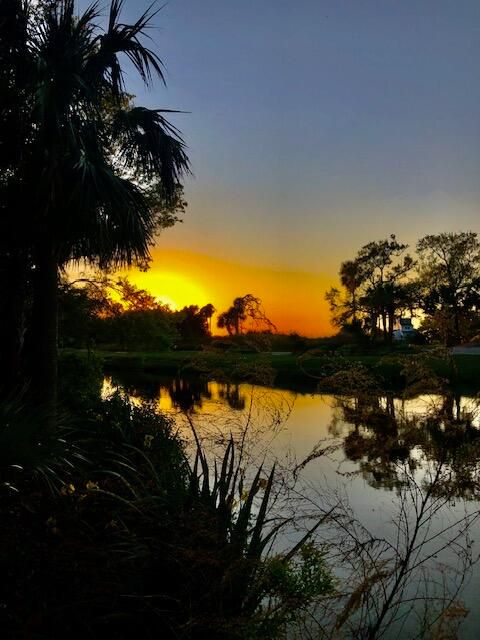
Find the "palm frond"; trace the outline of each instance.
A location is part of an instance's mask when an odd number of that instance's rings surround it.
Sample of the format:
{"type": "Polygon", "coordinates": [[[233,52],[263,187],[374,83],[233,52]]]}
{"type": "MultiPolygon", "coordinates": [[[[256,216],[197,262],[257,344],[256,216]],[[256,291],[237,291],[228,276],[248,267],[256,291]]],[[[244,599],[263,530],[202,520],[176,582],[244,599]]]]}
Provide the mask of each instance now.
{"type": "Polygon", "coordinates": [[[73,193],[72,203],[76,203],[80,200],[83,204],[76,218],[70,221],[70,234],[77,227],[76,234],[67,236],[64,246],[68,247],[68,237],[74,238],[70,250],[70,258],[75,259],[83,258],[97,260],[102,264],[129,265],[135,260],[145,259],[148,255],[155,227],[155,219],[141,190],[130,181],[117,176],[111,167],[106,164],[96,164],[85,161],[79,169],[83,175],[79,184],[83,185],[83,193],[73,193]]]}
{"type": "Polygon", "coordinates": [[[118,55],[125,55],[131,62],[145,84],[149,87],[155,73],[165,85],[164,67],[163,63],[157,54],[141,43],[141,37],[145,35],[145,30],[151,26],[151,22],[158,12],[153,10],[153,5],[149,7],[139,19],[133,24],[124,24],[120,22],[120,15],[124,4],[123,0],[113,0],[110,9],[108,27],[105,33],[98,36],[95,40],[97,47],[97,53],[90,62],[90,67],[93,72],[104,78],[108,78],[112,91],[112,95],[120,99],[125,90],[122,70],[118,55]]]}
{"type": "Polygon", "coordinates": [[[3,398],[0,404],[0,487],[6,487],[11,490],[20,487],[23,481],[36,476],[46,483],[50,490],[57,491],[66,481],[72,470],[76,470],[87,461],[78,445],[71,441],[71,430],[65,427],[58,427],[54,435],[48,430],[49,415],[38,408],[33,408],[26,402],[27,389],[25,388],[7,398],[3,398]]]}
{"type": "MultiPolygon", "coordinates": [[[[159,217],[151,197],[152,185],[168,206],[177,196],[179,183],[190,170],[185,144],[178,129],[166,119],[167,111],[128,107],[130,100],[123,83],[121,58],[126,55],[145,83],[149,85],[154,73],[164,81],[163,65],[157,54],[144,45],[144,36],[157,12],[151,5],[132,25],[121,22],[122,0],[112,0],[105,32],[99,26],[99,4],[95,2],[77,16],[74,0],[60,0],[39,5],[31,24],[21,12],[22,0],[0,0],[1,7],[11,12],[0,16],[0,34],[13,31],[12,24],[19,30],[8,49],[27,47],[29,64],[24,93],[11,92],[24,103],[10,110],[13,115],[5,119],[8,130],[8,149],[0,149],[0,167],[14,165],[13,177],[2,189],[2,203],[13,202],[11,208],[24,211],[25,245],[31,246],[42,233],[54,238],[60,262],[73,258],[120,265],[147,258],[159,217]]],[[[0,59],[4,54],[7,40],[0,39],[0,59]]]]}
{"type": "Polygon", "coordinates": [[[119,158],[126,170],[132,170],[146,180],[160,178],[166,200],[170,199],[175,193],[175,187],[184,176],[190,172],[189,162],[185,149],[185,144],[178,129],[164,118],[161,110],[155,110],[142,107],[134,107],[130,109],[120,109],[115,113],[112,124],[112,136],[118,145],[118,152],[119,158]]]}

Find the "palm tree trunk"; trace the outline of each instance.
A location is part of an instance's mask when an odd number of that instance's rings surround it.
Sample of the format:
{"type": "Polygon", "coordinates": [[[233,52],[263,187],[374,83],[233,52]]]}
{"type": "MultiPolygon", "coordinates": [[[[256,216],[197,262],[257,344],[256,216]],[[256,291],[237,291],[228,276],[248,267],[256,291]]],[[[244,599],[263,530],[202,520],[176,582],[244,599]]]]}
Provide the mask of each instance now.
{"type": "Polygon", "coordinates": [[[387,319],[387,314],[386,312],[383,308],[381,314],[382,324],[383,338],[385,343],[389,342],[388,341],[387,319]]]}
{"type": "Polygon", "coordinates": [[[54,244],[50,239],[46,239],[44,243],[39,247],[35,264],[34,295],[32,317],[32,389],[34,400],[42,405],[47,412],[49,421],[52,426],[56,423],[57,390],[58,376],[57,377],[58,359],[57,347],[58,343],[58,264],[54,244]]]}
{"type": "Polygon", "coordinates": [[[455,300],[454,305],[454,325],[455,335],[454,340],[457,345],[461,343],[461,333],[460,328],[459,311],[457,302],[455,300]]]}
{"type": "Polygon", "coordinates": [[[391,347],[393,343],[393,335],[395,320],[395,313],[391,308],[388,313],[388,342],[391,347]]]}
{"type": "Polygon", "coordinates": [[[375,339],[377,334],[377,329],[378,315],[375,313],[371,313],[371,321],[370,319],[371,327],[371,335],[373,339],[375,339]]]}
{"type": "Polygon", "coordinates": [[[13,391],[20,382],[21,354],[23,345],[26,287],[27,273],[25,257],[21,255],[5,257],[0,272],[0,286],[1,296],[4,303],[4,311],[0,316],[0,392],[8,394],[13,391]]]}

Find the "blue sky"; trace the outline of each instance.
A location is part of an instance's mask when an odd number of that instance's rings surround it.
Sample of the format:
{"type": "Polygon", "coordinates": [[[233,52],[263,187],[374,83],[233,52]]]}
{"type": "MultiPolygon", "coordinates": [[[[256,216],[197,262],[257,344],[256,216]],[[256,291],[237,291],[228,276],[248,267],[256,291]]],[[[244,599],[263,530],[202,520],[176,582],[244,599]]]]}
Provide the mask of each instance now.
{"type": "MultiPolygon", "coordinates": [[[[394,233],[410,243],[425,233],[461,229],[479,230],[480,133],[480,2],[467,0],[318,0],[170,0],[155,19],[158,29],[150,31],[156,47],[167,67],[168,89],[159,86],[147,95],[136,81],[130,84],[140,103],[190,111],[175,118],[189,146],[195,177],[187,183],[188,212],[185,223],[163,234],[158,245],[255,264],[331,274],[365,242],[394,233]]],[[[126,0],[124,17],[132,19],[147,6],[147,2],[126,0]]]]}

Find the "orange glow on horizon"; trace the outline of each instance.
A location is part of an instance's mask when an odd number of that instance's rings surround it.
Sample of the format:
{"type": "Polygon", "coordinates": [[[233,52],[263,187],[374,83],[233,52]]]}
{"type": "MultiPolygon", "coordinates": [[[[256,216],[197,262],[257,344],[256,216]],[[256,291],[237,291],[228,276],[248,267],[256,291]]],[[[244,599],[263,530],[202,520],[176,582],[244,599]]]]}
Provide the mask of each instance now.
{"type": "Polygon", "coordinates": [[[323,296],[333,280],[318,274],[285,271],[230,262],[192,252],[155,248],[150,269],[146,272],[131,270],[125,274],[133,284],[150,292],[157,300],[170,305],[172,309],[180,309],[184,306],[194,304],[200,307],[212,302],[219,314],[228,308],[235,297],[250,293],[260,298],[267,315],[282,333],[296,332],[311,337],[331,335],[334,331],[329,321],[329,312],[323,296]]]}
{"type": "Polygon", "coordinates": [[[139,287],[145,289],[154,296],[159,303],[167,305],[173,310],[177,310],[189,305],[194,304],[202,306],[209,302],[208,295],[205,291],[202,285],[197,282],[188,275],[174,271],[158,271],[153,264],[151,268],[148,272],[139,272],[133,271],[127,273],[129,280],[139,287]]]}

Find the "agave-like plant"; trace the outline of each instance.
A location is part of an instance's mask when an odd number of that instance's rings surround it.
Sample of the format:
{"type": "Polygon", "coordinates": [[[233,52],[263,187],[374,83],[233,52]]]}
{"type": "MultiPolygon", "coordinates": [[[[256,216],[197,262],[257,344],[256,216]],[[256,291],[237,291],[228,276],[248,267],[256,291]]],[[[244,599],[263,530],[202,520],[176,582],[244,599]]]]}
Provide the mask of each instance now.
{"type": "Polygon", "coordinates": [[[74,435],[74,429],[67,426],[60,427],[53,433],[46,428],[49,421],[49,416],[37,410],[33,410],[25,400],[25,390],[0,402],[0,494],[5,491],[19,493],[25,485],[29,486],[34,479],[38,489],[42,484],[53,494],[57,494],[70,480],[75,475],[80,474],[82,469],[87,468],[90,464],[80,443],[74,435]]]}
{"type": "Polygon", "coordinates": [[[67,497],[75,509],[83,530],[101,532],[103,572],[108,566],[109,589],[115,588],[110,601],[103,603],[114,624],[141,626],[144,634],[172,630],[175,637],[195,638],[282,637],[278,632],[317,598],[332,592],[332,580],[320,549],[308,543],[324,517],[289,551],[276,555],[271,549],[276,535],[290,519],[273,520],[269,507],[274,493],[275,467],[266,475],[262,467],[257,469],[251,482],[244,480],[242,446],[230,438],[222,456],[214,462],[198,439],[195,459],[189,464],[172,420],[160,414],[154,406],[132,407],[126,398],[118,394],[107,401],[93,423],[85,445],[92,462],[79,482],[75,494],[67,497]],[[115,589],[122,594],[122,608],[119,612],[115,589]],[[246,629],[242,636],[238,634],[239,625],[246,629]]]}
{"type": "Polygon", "coordinates": [[[263,476],[263,465],[259,466],[248,490],[244,490],[244,482],[240,464],[236,462],[234,441],[231,437],[224,453],[220,466],[215,459],[213,473],[205,453],[194,431],[197,442],[197,450],[190,476],[189,488],[192,495],[208,504],[218,514],[218,523],[223,539],[231,545],[235,552],[251,560],[258,560],[269,543],[286,523],[283,521],[265,534],[266,517],[275,475],[275,464],[272,468],[266,480],[263,476]],[[263,495],[258,508],[255,502],[255,497],[263,489],[263,495]]]}
{"type": "MultiPolygon", "coordinates": [[[[292,548],[282,553],[274,553],[276,536],[293,518],[271,518],[270,508],[276,472],[275,464],[265,476],[264,465],[260,465],[250,483],[246,484],[244,478],[242,448],[231,437],[220,461],[209,462],[191,419],[189,421],[196,443],[196,454],[189,476],[189,489],[192,501],[192,513],[197,515],[200,525],[210,527],[210,534],[206,536],[207,544],[213,546],[217,570],[213,569],[210,599],[214,601],[210,615],[214,618],[220,614],[224,624],[231,628],[240,623],[252,631],[252,637],[275,637],[302,610],[307,608],[315,599],[333,591],[333,580],[324,560],[322,552],[312,541],[313,535],[329,515],[321,517],[292,548]]],[[[224,637],[238,637],[233,631],[229,636],[224,628],[224,637]]]]}

